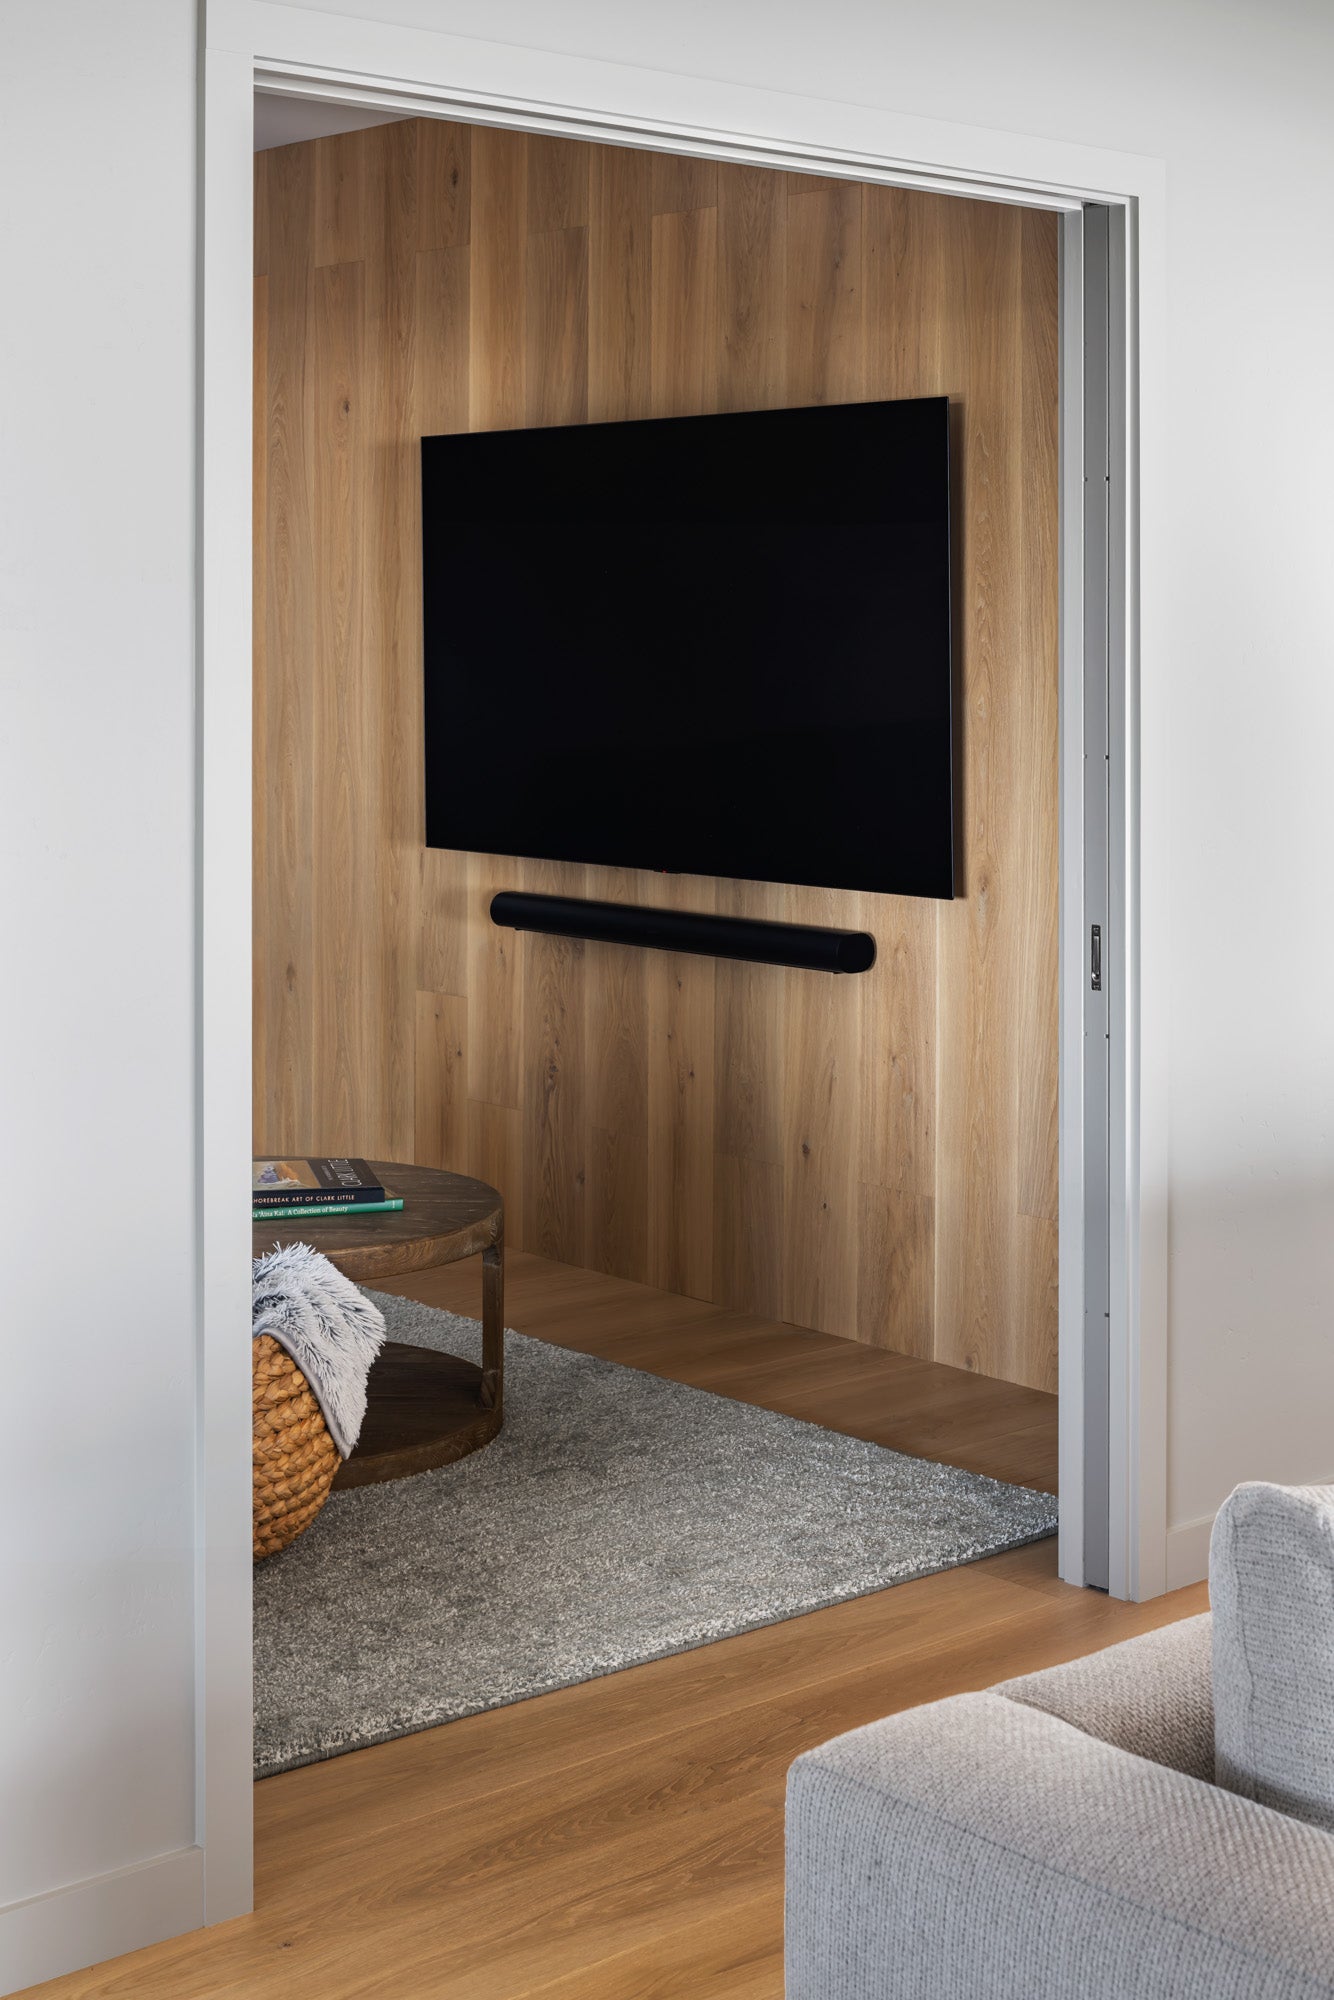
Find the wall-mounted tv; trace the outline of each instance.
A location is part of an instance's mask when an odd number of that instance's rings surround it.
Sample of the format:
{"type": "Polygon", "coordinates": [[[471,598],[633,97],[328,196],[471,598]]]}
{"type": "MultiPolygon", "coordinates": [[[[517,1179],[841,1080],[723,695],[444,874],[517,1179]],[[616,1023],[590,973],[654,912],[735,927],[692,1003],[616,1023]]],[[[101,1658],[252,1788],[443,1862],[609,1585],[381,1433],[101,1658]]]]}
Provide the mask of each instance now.
{"type": "Polygon", "coordinates": [[[954,837],[948,400],[942,398],[429,437],[422,440],[426,840],[437,847],[644,869],[939,897],[953,895],[954,837]]]}

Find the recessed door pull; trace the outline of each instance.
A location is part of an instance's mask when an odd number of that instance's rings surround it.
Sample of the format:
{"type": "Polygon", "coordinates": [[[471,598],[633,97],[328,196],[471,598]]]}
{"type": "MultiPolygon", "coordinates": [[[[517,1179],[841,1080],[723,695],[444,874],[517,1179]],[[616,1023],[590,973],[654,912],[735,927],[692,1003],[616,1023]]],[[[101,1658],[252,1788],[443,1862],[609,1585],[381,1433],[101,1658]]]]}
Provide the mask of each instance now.
{"type": "Polygon", "coordinates": [[[1100,925],[1095,924],[1091,928],[1091,990],[1097,992],[1102,990],[1102,942],[1100,925]]]}

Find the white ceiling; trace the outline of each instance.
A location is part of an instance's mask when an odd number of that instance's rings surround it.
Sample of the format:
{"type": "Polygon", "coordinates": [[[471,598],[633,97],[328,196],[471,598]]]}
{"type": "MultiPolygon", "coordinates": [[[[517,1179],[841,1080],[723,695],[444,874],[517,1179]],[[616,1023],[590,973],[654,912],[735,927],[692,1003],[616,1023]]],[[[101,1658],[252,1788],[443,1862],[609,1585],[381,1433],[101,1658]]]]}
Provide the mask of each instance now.
{"type": "Polygon", "coordinates": [[[316,99],[283,96],[257,92],[254,101],[254,148],[257,152],[301,141],[402,121],[400,113],[373,111],[316,99]]]}

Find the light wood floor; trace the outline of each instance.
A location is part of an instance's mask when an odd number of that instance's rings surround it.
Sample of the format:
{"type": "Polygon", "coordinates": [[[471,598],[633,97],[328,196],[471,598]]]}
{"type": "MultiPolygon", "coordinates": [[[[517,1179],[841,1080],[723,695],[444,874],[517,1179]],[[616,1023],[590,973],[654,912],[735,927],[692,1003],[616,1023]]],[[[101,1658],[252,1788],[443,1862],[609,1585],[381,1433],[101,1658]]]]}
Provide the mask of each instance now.
{"type": "MultiPolygon", "coordinates": [[[[786,1766],[809,1745],[892,1711],[1074,1656],[1205,1607],[1203,1585],[1136,1607],[1060,1584],[1052,1540],[701,1649],[262,1782],[256,1789],[257,1914],[29,1990],[60,2000],[528,2000],[781,2000],[782,1798],[786,1766]]],[[[1055,1399],[516,1254],[509,1261],[507,1322],[530,1332],[929,1456],[1047,1488],[1055,1483],[1055,1399]]],[[[392,1287],[433,1304],[478,1312],[478,1268],[461,1265],[392,1287]]]]}

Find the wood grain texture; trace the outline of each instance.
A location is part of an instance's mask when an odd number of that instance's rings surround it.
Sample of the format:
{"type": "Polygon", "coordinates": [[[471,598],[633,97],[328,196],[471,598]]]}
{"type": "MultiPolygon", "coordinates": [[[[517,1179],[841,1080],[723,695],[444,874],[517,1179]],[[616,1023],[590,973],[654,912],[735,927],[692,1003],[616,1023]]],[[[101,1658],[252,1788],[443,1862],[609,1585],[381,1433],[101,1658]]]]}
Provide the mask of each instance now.
{"type": "Polygon", "coordinates": [[[440,1168],[467,1154],[467,1068],[466,1064],[467,1010],[464,998],[448,992],[420,991],[416,994],[414,1130],[416,1162],[423,1166],[440,1168]]]}
{"type": "MultiPolygon", "coordinates": [[[[1135,1606],[1060,1584],[1050,1541],[262,1782],[256,1789],[256,1913],[34,1988],[34,2000],[432,2000],[782,2000],[783,1788],[790,1760],[822,1740],[895,1711],[1042,1668],[1206,1609],[1203,1585],[1135,1606]]],[[[725,1379],[750,1400],[1002,1476],[1056,1466],[1054,1399],[931,1363],[918,1363],[519,1254],[508,1259],[508,1319],[526,1332],[710,1387],[725,1379]]],[[[476,1265],[457,1264],[387,1288],[475,1316],[480,1292],[476,1265]]]]}
{"type": "MultiPolygon", "coordinates": [[[[1056,1381],[1057,291],[1055,217],[1037,211],[425,120],[268,152],[256,173],[256,1142],[266,1150],[383,1152],[476,1173],[503,1188],[514,1245],[1033,1387],[1056,1381]],[[923,395],[951,398],[956,482],[961,894],[949,904],[427,851],[422,846],[418,440],[421,434],[923,395]],[[502,886],[867,927],[879,947],[873,972],[849,980],[524,937],[489,924],[489,897],[502,886]]],[[[494,741],[454,751],[503,761],[503,686],[494,741]]]]}
{"type": "Polygon", "coordinates": [[[419,251],[436,251],[468,244],[471,218],[471,127],[433,118],[422,122],[416,131],[417,243],[419,251]]]}
{"type": "MultiPolygon", "coordinates": [[[[527,1079],[523,1111],[523,1169],[526,1211],[531,1221],[527,1240],[543,1254],[570,1262],[582,1262],[585,1257],[587,1190],[585,1093],[588,1075],[585,1047],[585,942],[533,934],[525,938],[526,957],[522,1027],[527,1079]]],[[[559,881],[559,864],[537,864],[534,888],[559,881]]]]}
{"type": "Polygon", "coordinates": [[[381,1185],[405,1202],[401,1210],[327,1216],[317,1220],[269,1215],[252,1220],[252,1250],[257,1259],[277,1247],[316,1240],[324,1254],[348,1277],[360,1284],[371,1284],[405,1273],[418,1273],[456,1258],[472,1257],[504,1241],[503,1203],[495,1187],[472,1177],[410,1163],[374,1159],[367,1163],[381,1185]]]}
{"type": "Polygon", "coordinates": [[[317,1118],[314,1021],[317,886],[314,876],[316,762],[312,712],[318,681],[314,641],[316,570],[312,515],[314,477],[312,271],[314,151],[302,144],[267,152],[259,192],[267,197],[263,236],[274,271],[265,284],[266,340],[264,546],[257,552],[258,600],[264,607],[263,641],[254,654],[255,791],[265,802],[262,845],[256,841],[256,870],[265,881],[255,905],[266,912],[267,938],[255,941],[256,1013],[265,1066],[255,1070],[255,1142],[258,1151],[278,1150],[281,1134],[313,1129],[317,1118]]]}
{"type": "Polygon", "coordinates": [[[598,146],[590,149],[589,306],[589,418],[594,421],[634,420],[651,413],[652,239],[651,156],[623,148],[598,146]]]}
{"type": "Polygon", "coordinates": [[[711,208],[655,215],[652,226],[652,320],[651,353],[652,415],[660,417],[708,414],[716,411],[718,359],[716,284],[717,266],[717,213],[711,208]]]}

